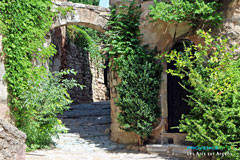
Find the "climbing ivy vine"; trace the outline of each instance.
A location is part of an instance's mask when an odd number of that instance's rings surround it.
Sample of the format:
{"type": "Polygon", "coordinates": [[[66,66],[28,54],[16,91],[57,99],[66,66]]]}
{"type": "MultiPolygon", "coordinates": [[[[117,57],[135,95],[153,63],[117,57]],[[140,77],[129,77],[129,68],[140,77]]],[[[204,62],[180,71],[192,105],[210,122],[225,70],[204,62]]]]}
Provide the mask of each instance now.
{"type": "Polygon", "coordinates": [[[16,0],[12,1],[4,0],[0,2],[0,17],[2,26],[4,26],[4,30],[1,31],[4,36],[3,42],[4,46],[3,52],[5,56],[5,63],[6,71],[5,78],[8,82],[9,104],[11,109],[11,113],[15,120],[16,126],[27,134],[27,141],[28,149],[34,149],[46,147],[51,143],[51,137],[60,131],[61,122],[57,119],[56,115],[63,112],[71,102],[67,89],[78,85],[73,81],[62,80],[61,76],[70,72],[57,73],[53,74],[49,73],[43,65],[47,62],[47,59],[55,54],[55,49],[53,44],[46,48],[42,46],[45,41],[45,35],[49,32],[54,14],[50,11],[52,4],[51,0],[16,0]]]}
{"type": "Polygon", "coordinates": [[[67,36],[69,40],[79,47],[80,47],[84,50],[90,54],[91,61],[93,62],[94,66],[98,67],[99,68],[105,68],[103,61],[105,59],[104,55],[101,50],[101,44],[103,41],[103,37],[105,36],[101,33],[91,28],[88,28],[80,26],[68,26],[67,29],[67,36]]]}
{"type": "Polygon", "coordinates": [[[122,82],[116,87],[119,95],[118,99],[116,101],[121,110],[118,116],[118,120],[122,128],[127,131],[132,131],[139,135],[141,144],[147,139],[153,128],[153,124],[160,115],[160,110],[158,106],[158,92],[160,87],[161,65],[157,63],[153,53],[140,45],[140,40],[137,38],[140,36],[139,23],[140,7],[136,5],[134,1],[127,6],[122,6],[119,8],[112,8],[109,24],[110,31],[107,32],[108,38],[108,48],[106,49],[113,60],[112,62],[112,66],[117,72],[122,82]]]}
{"type": "Polygon", "coordinates": [[[180,23],[186,21],[190,22],[194,26],[199,28],[205,26],[209,24],[212,25],[216,25],[222,22],[222,18],[223,20],[222,13],[218,11],[221,4],[219,0],[210,0],[212,1],[206,0],[174,0],[157,2],[157,0],[154,0],[155,4],[149,9],[151,10],[150,15],[154,19],[160,19],[167,22],[174,21],[180,23]]]}

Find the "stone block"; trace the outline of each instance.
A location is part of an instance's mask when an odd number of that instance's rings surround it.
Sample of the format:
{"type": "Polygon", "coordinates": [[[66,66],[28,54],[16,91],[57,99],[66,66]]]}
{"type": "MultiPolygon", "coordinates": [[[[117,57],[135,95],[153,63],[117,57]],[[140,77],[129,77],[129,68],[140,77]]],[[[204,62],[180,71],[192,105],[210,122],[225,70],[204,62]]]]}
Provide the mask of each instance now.
{"type": "Polygon", "coordinates": [[[0,147],[0,159],[3,160],[25,160],[25,150],[26,148],[25,143],[26,137],[25,133],[22,132],[17,129],[16,127],[9,123],[4,120],[0,119],[0,147]]]}
{"type": "Polygon", "coordinates": [[[184,158],[190,158],[190,159],[193,157],[189,157],[189,154],[192,153],[192,150],[188,149],[187,146],[175,145],[170,145],[150,144],[151,145],[146,145],[146,146],[147,153],[156,153],[160,155],[168,156],[172,156],[184,158]]]}

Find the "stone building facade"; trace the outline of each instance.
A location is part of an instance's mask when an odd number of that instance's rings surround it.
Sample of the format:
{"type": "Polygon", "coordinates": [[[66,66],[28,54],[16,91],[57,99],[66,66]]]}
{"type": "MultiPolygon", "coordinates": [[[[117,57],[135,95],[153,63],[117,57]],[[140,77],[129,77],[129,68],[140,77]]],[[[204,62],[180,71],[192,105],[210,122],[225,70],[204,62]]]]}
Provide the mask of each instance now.
{"type": "MultiPolygon", "coordinates": [[[[142,12],[140,18],[140,25],[139,27],[142,34],[141,40],[143,45],[148,45],[150,49],[156,49],[160,54],[164,52],[168,52],[175,47],[175,45],[181,41],[189,40],[195,44],[198,44],[204,41],[194,34],[192,27],[187,22],[179,23],[167,23],[163,21],[159,20],[152,22],[152,20],[149,16],[149,6],[154,4],[154,0],[138,0],[138,4],[142,6],[141,7],[142,12]]],[[[156,126],[151,135],[153,143],[163,143],[165,138],[171,138],[174,144],[178,144],[182,142],[185,138],[186,134],[174,133],[168,133],[169,108],[168,93],[168,76],[166,72],[164,72],[168,67],[167,63],[162,63],[164,70],[162,73],[161,86],[159,93],[159,107],[161,107],[162,113],[157,126],[156,126]]],[[[229,42],[230,45],[235,44],[239,44],[240,42],[239,36],[240,32],[240,0],[223,0],[222,2],[223,4],[221,9],[224,15],[224,21],[222,25],[219,29],[214,29],[213,33],[221,36],[223,35],[228,37],[230,41],[229,42]]],[[[116,120],[118,111],[120,112],[119,108],[115,105],[115,101],[118,96],[115,86],[121,82],[121,81],[115,72],[111,70],[110,75],[110,81],[111,109],[112,109],[111,114],[112,121],[111,128],[111,139],[114,141],[127,144],[132,143],[138,143],[138,137],[136,134],[123,131],[119,128],[119,124],[116,120]]],[[[110,0],[111,5],[119,5],[123,2],[120,0],[110,0]]]]}
{"type": "MultiPolygon", "coordinates": [[[[153,4],[153,0],[149,0],[145,1],[139,0],[142,9],[142,13],[140,19],[140,30],[143,35],[141,38],[143,45],[148,44],[151,49],[157,48],[160,54],[165,51],[170,51],[179,40],[188,39],[196,44],[201,43],[201,39],[192,33],[192,29],[186,22],[181,24],[173,23],[170,24],[159,20],[151,23],[148,15],[149,11],[148,7],[153,4]]],[[[68,2],[62,3],[59,2],[55,5],[66,7],[69,5],[73,7],[75,11],[65,16],[60,16],[56,19],[57,21],[52,28],[55,28],[55,34],[60,34],[64,35],[65,31],[62,27],[60,31],[57,27],[59,27],[70,24],[76,24],[91,27],[103,32],[106,30],[107,15],[110,10],[99,7],[94,7],[83,5],[78,5],[67,3],[68,2]]],[[[224,14],[225,19],[221,29],[216,29],[213,33],[221,35],[226,35],[230,40],[229,44],[239,44],[240,40],[240,0],[223,0],[223,5],[222,9],[224,14]]],[[[117,113],[120,112],[119,108],[115,105],[115,100],[118,96],[115,86],[121,82],[121,81],[115,72],[110,69],[110,81],[111,109],[111,116],[112,120],[111,131],[111,139],[116,142],[128,144],[129,143],[137,143],[139,138],[136,134],[123,131],[119,128],[119,124],[116,120],[117,113]]],[[[159,106],[161,106],[162,114],[159,120],[159,123],[153,131],[152,137],[156,140],[162,140],[162,136],[172,136],[170,135],[165,135],[167,131],[166,127],[168,123],[168,108],[167,93],[168,79],[167,75],[164,71],[162,74],[161,89],[159,92],[159,106]]],[[[4,63],[4,57],[0,55],[0,119],[4,119],[4,121],[9,121],[9,110],[7,106],[7,83],[2,79],[5,72],[4,63]]],[[[4,132],[5,136],[0,136],[0,142],[7,140],[8,134],[14,134],[15,130],[13,129],[8,129],[7,124],[1,121],[0,123],[0,132],[4,132]],[[3,131],[1,128],[5,128],[3,131]],[[12,133],[5,133],[10,132],[12,133]]],[[[59,70],[62,64],[61,59],[62,52],[61,54],[56,56],[54,61],[53,70],[59,70]]],[[[69,67],[71,67],[72,60],[77,58],[77,56],[84,56],[80,52],[75,55],[68,55],[69,63],[69,67]]],[[[58,49],[61,53],[61,48],[67,38],[62,37],[60,41],[56,42],[60,44],[58,49]]],[[[119,5],[122,0],[110,0],[110,5],[119,5]]],[[[91,63],[82,63],[78,62],[77,66],[86,68],[82,66],[91,66],[91,63]]],[[[24,136],[22,135],[18,143],[21,147],[24,140],[24,136]]],[[[97,84],[103,83],[102,78],[102,72],[100,76],[95,78],[101,81],[97,84]]],[[[0,54],[2,50],[2,37],[0,34],[0,54]]],[[[85,61],[87,58],[87,54],[86,57],[82,57],[81,61],[85,61]]],[[[164,69],[167,69],[167,64],[163,62],[164,69]]],[[[85,72],[95,72],[90,69],[85,72]]],[[[69,50],[75,47],[71,45],[69,50]]],[[[0,153],[3,151],[0,145],[0,153]]],[[[88,80],[91,77],[86,76],[88,80]]],[[[93,74],[99,74],[98,72],[93,74]]]]}

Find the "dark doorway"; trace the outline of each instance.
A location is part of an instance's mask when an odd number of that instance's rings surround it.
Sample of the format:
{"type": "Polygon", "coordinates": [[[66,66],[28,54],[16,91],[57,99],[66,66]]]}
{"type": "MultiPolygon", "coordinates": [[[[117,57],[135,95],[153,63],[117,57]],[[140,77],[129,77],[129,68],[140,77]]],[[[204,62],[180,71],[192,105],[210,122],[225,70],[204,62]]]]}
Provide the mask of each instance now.
{"type": "MultiPolygon", "coordinates": [[[[183,113],[184,114],[188,114],[191,108],[190,107],[184,99],[186,99],[187,91],[184,89],[182,87],[179,83],[182,83],[182,81],[179,77],[168,74],[167,79],[167,86],[168,112],[168,132],[171,133],[175,133],[180,131],[178,129],[174,129],[171,127],[175,127],[179,125],[179,121],[181,118],[183,113]]],[[[172,50],[176,50],[178,52],[184,52],[184,50],[185,46],[189,46],[192,45],[191,41],[187,40],[183,40],[177,42],[172,49],[172,50]]],[[[175,63],[174,61],[172,62],[167,64],[167,69],[171,69],[175,70],[176,68],[174,64],[175,63]]]]}

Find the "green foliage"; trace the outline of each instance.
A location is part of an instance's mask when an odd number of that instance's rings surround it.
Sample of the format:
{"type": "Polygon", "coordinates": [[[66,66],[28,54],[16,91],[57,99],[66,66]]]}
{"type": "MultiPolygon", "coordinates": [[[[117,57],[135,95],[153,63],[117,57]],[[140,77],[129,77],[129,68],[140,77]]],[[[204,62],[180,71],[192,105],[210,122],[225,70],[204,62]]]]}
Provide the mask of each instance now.
{"type": "Polygon", "coordinates": [[[79,26],[69,26],[67,29],[67,35],[70,40],[71,41],[76,45],[84,49],[85,51],[90,53],[90,57],[96,67],[104,68],[104,64],[103,66],[101,59],[102,61],[104,58],[103,54],[102,54],[99,46],[101,45],[103,38],[102,40],[103,35],[99,32],[93,29],[79,26]]]}
{"type": "Polygon", "coordinates": [[[80,3],[87,4],[94,5],[98,6],[99,5],[99,1],[101,0],[68,0],[73,2],[76,3],[80,3]]]}
{"type": "Polygon", "coordinates": [[[56,7],[56,12],[59,13],[60,13],[65,16],[66,16],[68,12],[73,12],[73,7],[58,7],[57,9],[56,7]]]}
{"type": "Polygon", "coordinates": [[[160,117],[160,113],[158,105],[158,93],[160,85],[161,65],[157,64],[153,54],[147,52],[147,50],[142,47],[138,38],[140,36],[139,27],[139,16],[140,11],[138,6],[136,6],[135,2],[131,2],[129,6],[122,6],[118,9],[118,13],[116,13],[116,8],[113,8],[109,23],[110,31],[106,34],[109,36],[108,43],[109,47],[106,49],[113,59],[113,67],[117,72],[122,82],[116,87],[119,97],[117,101],[116,101],[121,110],[118,116],[118,120],[122,128],[127,131],[132,131],[136,133],[140,136],[142,141],[146,140],[148,136],[151,132],[153,127],[153,123],[155,122],[157,117],[160,117]]]}
{"type": "Polygon", "coordinates": [[[170,2],[163,2],[165,1],[158,2],[155,0],[155,5],[150,8],[151,9],[150,16],[152,16],[154,20],[159,19],[160,19],[167,22],[171,21],[175,21],[180,23],[184,21],[189,21],[194,24],[199,26],[208,24],[212,24],[214,25],[219,24],[222,20],[222,13],[218,11],[220,4],[219,0],[210,0],[212,1],[206,0],[170,0],[170,2]]]}
{"type": "Polygon", "coordinates": [[[240,159],[240,115],[240,80],[239,82],[240,74],[240,61],[239,56],[236,56],[235,48],[227,48],[227,40],[219,38],[214,38],[208,33],[202,31],[198,31],[200,36],[205,39],[205,45],[200,44],[186,49],[184,53],[178,53],[175,51],[166,57],[168,62],[175,61],[176,70],[168,70],[172,74],[187,79],[183,85],[189,92],[187,101],[189,105],[193,107],[189,115],[185,115],[183,116],[179,127],[180,131],[184,131],[188,133],[187,138],[192,141],[198,146],[224,146],[226,151],[231,152],[231,156],[218,157],[225,160],[228,159],[240,159]],[[196,50],[194,54],[193,49],[196,50]],[[229,150],[225,148],[232,148],[229,150]]]}
{"type": "MultiPolygon", "coordinates": [[[[91,60],[95,66],[99,68],[103,68],[105,67],[102,62],[104,58],[104,56],[101,51],[101,49],[100,47],[103,40],[103,34],[91,28],[84,27],[80,26],[69,26],[67,29],[68,37],[73,43],[79,47],[83,48],[86,52],[90,53],[90,56],[91,60]]],[[[99,0],[69,0],[75,3],[81,3],[93,5],[99,5],[99,0]]]]}
{"type": "Polygon", "coordinates": [[[42,47],[45,40],[45,36],[49,31],[54,14],[50,10],[52,5],[51,0],[17,0],[10,2],[6,0],[0,1],[0,12],[1,26],[4,26],[5,30],[2,30],[4,37],[3,42],[4,48],[3,52],[6,57],[5,63],[6,71],[5,78],[8,82],[9,104],[12,114],[15,119],[17,127],[27,133],[27,142],[29,149],[35,149],[43,147],[50,144],[51,136],[60,131],[57,127],[59,123],[56,117],[56,114],[61,113],[71,101],[66,91],[69,87],[77,85],[74,82],[68,83],[63,80],[61,85],[57,73],[53,78],[44,67],[39,67],[32,64],[33,61],[37,61],[40,66],[46,63],[48,58],[57,52],[52,44],[47,48],[42,47]]]}
{"type": "MultiPolygon", "coordinates": [[[[57,117],[58,114],[62,114],[64,110],[69,109],[68,105],[72,103],[69,95],[67,91],[71,88],[77,86],[83,87],[79,85],[78,86],[75,80],[71,80],[63,79],[64,75],[72,73],[75,74],[75,72],[71,71],[65,71],[54,73],[55,74],[49,73],[42,77],[38,78],[34,76],[27,82],[29,89],[24,91],[20,96],[22,104],[18,109],[16,118],[19,128],[27,134],[27,141],[28,150],[32,150],[40,148],[45,148],[51,144],[52,140],[52,136],[57,136],[57,132],[58,133],[63,131],[63,126],[61,122],[57,117]]],[[[35,73],[38,74],[38,71],[35,73]]]]}
{"type": "Polygon", "coordinates": [[[119,114],[118,119],[120,123],[124,130],[132,132],[132,131],[141,136],[142,140],[146,140],[148,136],[151,132],[153,128],[153,124],[156,120],[157,117],[160,117],[160,111],[158,105],[158,93],[160,88],[160,82],[161,68],[159,64],[155,64],[155,59],[150,55],[145,55],[143,50],[136,54],[131,54],[127,56],[120,56],[117,61],[116,61],[119,67],[117,71],[119,76],[122,81],[117,87],[119,97],[117,105],[120,106],[122,112],[119,114]]]}

